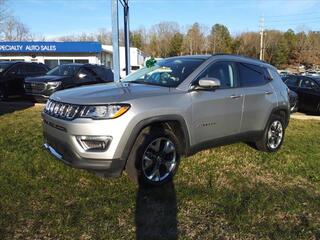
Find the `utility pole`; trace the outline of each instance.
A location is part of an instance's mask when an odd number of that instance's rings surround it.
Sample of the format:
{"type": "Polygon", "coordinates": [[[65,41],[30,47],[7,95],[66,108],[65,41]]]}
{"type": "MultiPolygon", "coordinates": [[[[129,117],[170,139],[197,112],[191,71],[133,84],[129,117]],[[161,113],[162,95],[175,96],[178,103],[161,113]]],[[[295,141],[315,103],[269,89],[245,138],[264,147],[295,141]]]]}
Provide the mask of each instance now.
{"type": "Polygon", "coordinates": [[[264,60],[264,16],[262,16],[262,18],[260,20],[260,60],[264,60]]]}
{"type": "Polygon", "coordinates": [[[111,14],[112,18],[112,35],[113,55],[113,63],[114,77],[114,81],[116,82],[120,80],[120,71],[119,44],[119,29],[118,10],[118,0],[112,0],[112,10],[111,14]]]}
{"type": "Polygon", "coordinates": [[[124,31],[125,49],[125,59],[126,71],[126,75],[127,75],[131,72],[130,59],[130,39],[129,20],[129,8],[128,1],[130,0],[123,0],[123,2],[120,1],[123,6],[124,10],[124,31]]]}

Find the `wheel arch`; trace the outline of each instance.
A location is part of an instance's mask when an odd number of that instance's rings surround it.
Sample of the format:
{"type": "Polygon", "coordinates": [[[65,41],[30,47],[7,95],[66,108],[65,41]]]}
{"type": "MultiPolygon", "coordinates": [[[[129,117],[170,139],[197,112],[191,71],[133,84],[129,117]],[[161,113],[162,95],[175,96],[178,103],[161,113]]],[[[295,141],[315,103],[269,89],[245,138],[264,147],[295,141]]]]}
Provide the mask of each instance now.
{"type": "Polygon", "coordinates": [[[132,132],[129,137],[122,154],[121,159],[125,159],[127,166],[127,161],[130,153],[136,140],[139,135],[145,128],[150,127],[158,127],[162,128],[164,127],[174,132],[177,136],[180,141],[181,139],[182,147],[182,155],[188,155],[190,147],[190,139],[189,132],[186,123],[182,116],[176,115],[163,115],[161,116],[157,116],[145,119],[141,121],[134,127],[132,132]]]}

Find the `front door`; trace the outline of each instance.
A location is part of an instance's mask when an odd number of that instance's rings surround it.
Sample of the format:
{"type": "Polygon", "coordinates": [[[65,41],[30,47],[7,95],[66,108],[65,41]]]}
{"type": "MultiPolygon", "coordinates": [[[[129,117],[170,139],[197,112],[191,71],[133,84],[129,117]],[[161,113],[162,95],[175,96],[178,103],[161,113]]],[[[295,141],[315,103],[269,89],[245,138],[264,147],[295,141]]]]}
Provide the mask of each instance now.
{"type": "Polygon", "coordinates": [[[243,97],[242,89],[238,87],[237,75],[235,69],[235,64],[232,62],[216,62],[211,65],[197,78],[195,82],[199,81],[200,79],[213,78],[220,80],[221,85],[218,89],[212,90],[199,90],[191,92],[192,102],[192,112],[193,136],[194,142],[191,144],[196,144],[227,136],[234,135],[239,133],[242,113],[243,97]]]}

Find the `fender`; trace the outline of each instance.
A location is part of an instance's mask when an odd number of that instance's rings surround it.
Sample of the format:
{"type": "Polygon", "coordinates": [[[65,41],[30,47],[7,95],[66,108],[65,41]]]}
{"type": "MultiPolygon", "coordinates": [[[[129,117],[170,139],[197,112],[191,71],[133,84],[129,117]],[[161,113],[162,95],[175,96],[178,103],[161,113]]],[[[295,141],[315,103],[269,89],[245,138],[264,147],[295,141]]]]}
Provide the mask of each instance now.
{"type": "Polygon", "coordinates": [[[285,123],[285,127],[287,127],[289,123],[290,117],[290,109],[286,106],[279,106],[277,107],[276,107],[271,111],[270,116],[274,113],[278,111],[284,111],[286,114],[285,123]]]}
{"type": "Polygon", "coordinates": [[[186,144],[184,153],[186,156],[189,151],[190,147],[190,137],[186,122],[185,122],[184,118],[179,115],[171,114],[173,115],[165,115],[157,116],[145,119],[139,122],[134,128],[125,146],[124,150],[122,154],[121,159],[127,160],[134,144],[138,136],[142,129],[151,124],[168,121],[178,121],[181,125],[185,140],[186,144]]]}

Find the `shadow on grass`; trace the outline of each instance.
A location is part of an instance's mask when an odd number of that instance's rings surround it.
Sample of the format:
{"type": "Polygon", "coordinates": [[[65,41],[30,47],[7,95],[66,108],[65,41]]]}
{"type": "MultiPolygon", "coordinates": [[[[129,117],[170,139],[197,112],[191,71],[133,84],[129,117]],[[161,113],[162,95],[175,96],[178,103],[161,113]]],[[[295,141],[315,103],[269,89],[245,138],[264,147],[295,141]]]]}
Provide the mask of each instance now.
{"type": "Polygon", "coordinates": [[[19,100],[21,101],[10,101],[0,102],[0,116],[5,114],[12,113],[16,111],[23,110],[34,106],[34,103],[30,101],[25,101],[19,100]]]}
{"type": "Polygon", "coordinates": [[[144,188],[142,187],[138,189],[136,203],[135,221],[136,227],[136,240],[149,239],[164,239],[169,240],[178,238],[177,227],[177,208],[176,195],[175,188],[173,183],[169,183],[164,186],[159,187],[155,188],[144,188]]]}

